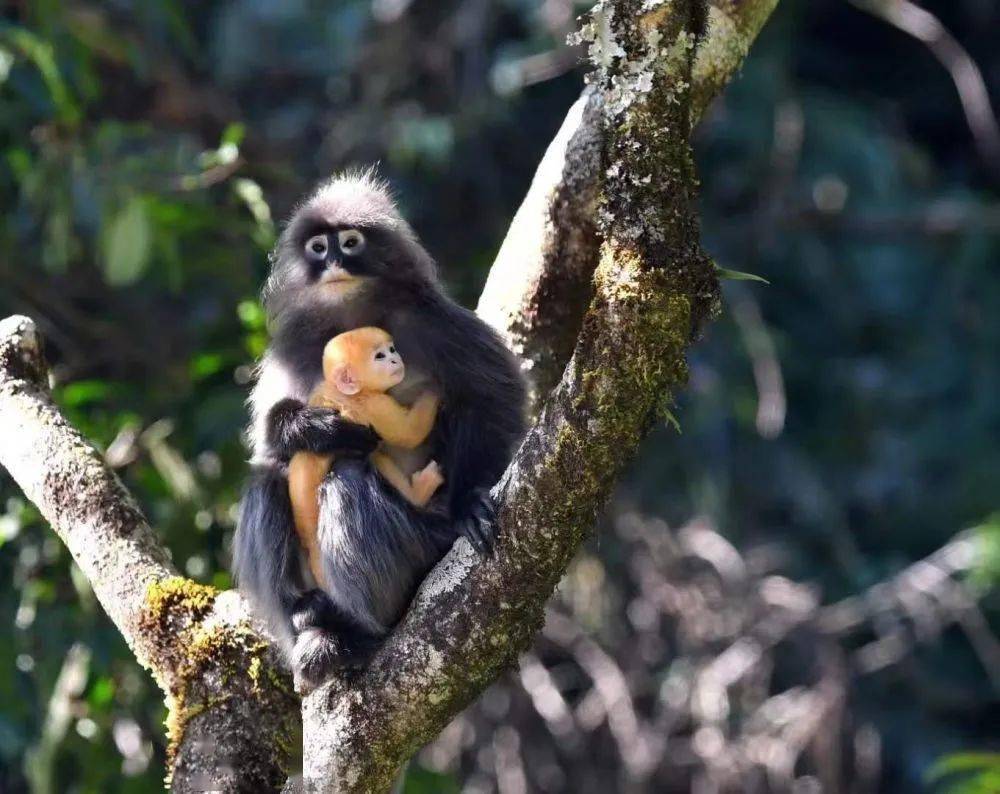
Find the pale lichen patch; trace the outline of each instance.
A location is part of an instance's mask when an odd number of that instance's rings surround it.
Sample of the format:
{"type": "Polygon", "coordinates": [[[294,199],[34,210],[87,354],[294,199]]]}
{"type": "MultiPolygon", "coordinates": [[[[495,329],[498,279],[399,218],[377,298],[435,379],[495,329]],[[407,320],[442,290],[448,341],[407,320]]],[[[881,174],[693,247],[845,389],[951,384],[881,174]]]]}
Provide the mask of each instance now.
{"type": "Polygon", "coordinates": [[[463,582],[478,561],[478,556],[466,538],[461,537],[454,545],[451,551],[432,571],[422,585],[416,597],[416,604],[422,604],[432,602],[443,595],[451,592],[463,582]]]}

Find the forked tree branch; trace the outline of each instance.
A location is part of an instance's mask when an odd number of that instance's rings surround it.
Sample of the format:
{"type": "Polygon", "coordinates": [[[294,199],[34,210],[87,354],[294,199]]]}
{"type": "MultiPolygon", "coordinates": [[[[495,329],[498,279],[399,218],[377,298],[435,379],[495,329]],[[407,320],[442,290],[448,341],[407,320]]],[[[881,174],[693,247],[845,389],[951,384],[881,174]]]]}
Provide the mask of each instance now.
{"type": "Polygon", "coordinates": [[[0,462],[61,538],[93,588],[98,599],[142,665],[150,670],[167,697],[170,744],[168,778],[179,791],[246,790],[246,786],[277,786],[284,780],[297,702],[288,676],[279,667],[267,643],[250,620],[247,605],[235,592],[222,593],[180,577],[128,491],[105,464],[100,454],[64,419],[50,398],[41,341],[30,318],[15,316],[0,322],[0,425],[3,429],[0,462]]]}
{"type": "MultiPolygon", "coordinates": [[[[569,112],[536,171],[531,186],[515,216],[493,266],[477,308],[479,315],[500,332],[523,362],[531,384],[532,413],[560,379],[576,343],[584,313],[593,296],[593,276],[599,252],[597,203],[601,177],[602,93],[588,86],[569,112]]],[[[720,91],[733,78],[778,0],[712,0],[708,9],[707,31],[697,50],[691,78],[691,121],[696,125],[720,91]]]]}
{"type": "MultiPolygon", "coordinates": [[[[597,4],[587,30],[597,77],[552,145],[495,266],[479,309],[537,369],[537,401],[556,386],[496,492],[500,505],[501,541],[495,558],[481,562],[462,540],[428,577],[408,614],[369,668],[359,677],[333,681],[304,701],[304,786],[310,790],[384,791],[403,762],[516,659],[540,627],[543,607],[640,440],[685,380],[684,350],[715,302],[717,289],[711,265],[698,246],[694,176],[688,141],[691,122],[733,73],[776,0],[720,1],[709,10],[707,38],[696,40],[706,23],[699,0],[606,0],[597,4]]],[[[275,662],[269,642],[250,619],[243,599],[180,578],[132,499],[98,454],[59,414],[48,393],[40,345],[30,320],[18,316],[0,324],[0,423],[7,431],[0,459],[70,549],[111,619],[169,696],[172,786],[176,791],[276,789],[287,769],[298,704],[275,662]]]]}

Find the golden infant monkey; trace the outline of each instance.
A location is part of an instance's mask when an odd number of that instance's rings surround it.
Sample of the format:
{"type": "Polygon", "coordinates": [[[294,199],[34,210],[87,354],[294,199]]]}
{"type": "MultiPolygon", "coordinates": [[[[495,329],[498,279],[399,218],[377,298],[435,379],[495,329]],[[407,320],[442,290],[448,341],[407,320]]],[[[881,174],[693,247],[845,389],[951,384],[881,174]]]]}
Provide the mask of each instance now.
{"type": "MultiPolygon", "coordinates": [[[[384,443],[370,455],[370,460],[386,480],[391,484],[412,504],[423,508],[444,481],[439,465],[433,460],[409,478],[385,446],[414,449],[423,443],[432,430],[437,414],[439,398],[431,392],[424,392],[409,409],[385,393],[404,379],[405,368],[389,334],[380,328],[364,327],[339,334],[326,344],[323,354],[323,380],[310,397],[310,405],[334,408],[348,421],[372,426],[384,443]]],[[[289,492],[296,531],[307,554],[310,569],[319,586],[324,586],[317,534],[319,513],[318,489],[331,468],[332,456],[298,451],[290,460],[288,472],[289,492]]]]}

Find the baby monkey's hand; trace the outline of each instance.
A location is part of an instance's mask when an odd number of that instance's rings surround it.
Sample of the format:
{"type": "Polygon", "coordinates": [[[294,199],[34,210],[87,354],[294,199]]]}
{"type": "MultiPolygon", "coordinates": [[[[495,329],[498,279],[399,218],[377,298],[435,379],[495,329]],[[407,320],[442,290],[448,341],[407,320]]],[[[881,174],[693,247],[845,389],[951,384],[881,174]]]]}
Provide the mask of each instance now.
{"type": "Polygon", "coordinates": [[[432,460],[423,468],[412,475],[411,484],[419,504],[425,504],[445,480],[441,469],[437,462],[432,460]]]}

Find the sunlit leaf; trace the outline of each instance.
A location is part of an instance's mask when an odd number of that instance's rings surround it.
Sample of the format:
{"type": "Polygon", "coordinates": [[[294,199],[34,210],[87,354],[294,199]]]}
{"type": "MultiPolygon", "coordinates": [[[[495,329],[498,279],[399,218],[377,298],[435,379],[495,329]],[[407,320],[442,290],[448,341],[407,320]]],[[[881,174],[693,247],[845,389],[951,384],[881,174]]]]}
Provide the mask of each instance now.
{"type": "Polygon", "coordinates": [[[106,232],[104,250],[104,267],[105,279],[109,285],[119,287],[134,283],[143,275],[149,265],[152,236],[151,224],[143,201],[139,198],[133,198],[111,219],[106,232]]]}
{"type": "Polygon", "coordinates": [[[193,358],[190,364],[190,371],[191,377],[195,380],[200,380],[215,374],[223,368],[225,362],[222,354],[209,352],[199,354],[193,358]]]}
{"type": "Polygon", "coordinates": [[[229,144],[238,147],[242,142],[245,136],[246,129],[244,124],[236,122],[228,124],[221,136],[221,144],[229,144]]]}
{"type": "Polygon", "coordinates": [[[96,679],[91,686],[87,698],[92,707],[99,708],[106,706],[113,700],[115,693],[115,683],[113,679],[105,676],[96,679]]]}
{"type": "Polygon", "coordinates": [[[976,552],[969,575],[970,581],[974,584],[986,590],[1000,583],[1000,511],[991,516],[971,530],[976,539],[977,545],[976,552]]]}
{"type": "Polygon", "coordinates": [[[246,329],[251,331],[262,330],[265,326],[265,315],[263,309],[258,301],[249,299],[240,302],[237,307],[237,313],[243,325],[246,329]]]}
{"type": "Polygon", "coordinates": [[[94,380],[82,380],[69,383],[59,391],[59,402],[63,405],[70,407],[79,407],[83,405],[99,402],[106,399],[111,390],[110,385],[104,381],[94,380]]]}
{"type": "Polygon", "coordinates": [[[766,284],[771,284],[766,279],[758,275],[750,273],[732,270],[716,266],[715,271],[718,277],[725,280],[752,281],[758,282],[766,284]]]}
{"type": "Polygon", "coordinates": [[[927,782],[937,791],[943,794],[994,794],[1000,790],[1000,753],[986,752],[965,752],[946,756],[935,763],[926,775],[927,782]]]}

